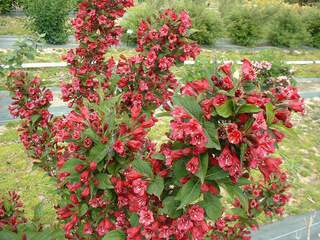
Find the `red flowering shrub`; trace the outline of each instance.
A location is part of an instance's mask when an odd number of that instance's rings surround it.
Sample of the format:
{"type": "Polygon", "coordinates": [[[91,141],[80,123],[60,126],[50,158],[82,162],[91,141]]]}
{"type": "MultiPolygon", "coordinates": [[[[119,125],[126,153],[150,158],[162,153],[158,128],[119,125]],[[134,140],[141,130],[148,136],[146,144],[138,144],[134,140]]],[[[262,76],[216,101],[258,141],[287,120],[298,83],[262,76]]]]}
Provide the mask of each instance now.
{"type": "Polygon", "coordinates": [[[29,155],[34,161],[35,164],[40,164],[45,169],[49,171],[53,169],[53,164],[50,159],[48,148],[50,144],[51,133],[50,128],[52,118],[52,114],[48,110],[53,98],[52,92],[49,89],[41,88],[40,84],[41,80],[39,77],[30,78],[27,73],[19,71],[9,73],[8,79],[10,84],[9,88],[12,92],[12,97],[13,101],[9,108],[9,110],[12,116],[17,117],[23,120],[19,130],[20,134],[20,139],[24,146],[28,151],[29,155]]]}
{"type": "Polygon", "coordinates": [[[249,229],[257,225],[256,218],[263,211],[266,215],[282,214],[284,204],[288,201],[286,178],[280,167],[282,160],[273,156],[277,144],[285,137],[281,129],[292,127],[290,116],[292,111],[303,112],[303,102],[294,87],[281,78],[264,79],[259,77],[260,72],[247,60],[243,60],[240,78],[235,78],[230,64],[221,65],[216,74],[208,79],[199,79],[180,87],[170,69],[199,54],[199,47],[188,39],[188,29],[192,26],[187,12],[177,14],[168,9],[153,21],[142,22],[137,32],[138,42],[137,55],[129,58],[122,56],[118,63],[112,59],[105,59],[105,53],[111,45],[117,44],[122,29],[116,25],[116,19],[123,15],[126,7],[132,6],[133,2],[129,0],[85,0],[79,4],[79,12],[73,23],[76,30],[76,37],[80,43],[78,48],[69,52],[66,57],[73,77],[71,83],[62,85],[63,100],[67,102],[72,109],[68,115],[53,119],[47,109],[51,98],[48,90],[39,88],[38,80],[28,81],[23,73],[13,73],[15,101],[10,108],[13,115],[23,119],[22,140],[33,158],[47,159],[42,166],[46,169],[54,164],[52,172],[56,176],[62,200],[57,208],[58,218],[63,222],[66,237],[70,239],[178,239],[248,239],[249,229]],[[159,151],[147,135],[157,120],[153,112],[161,106],[171,114],[169,141],[161,146],[159,151]],[[230,195],[231,201],[227,201],[226,194],[230,195]]]}
{"type": "Polygon", "coordinates": [[[23,205],[18,194],[14,192],[9,192],[8,196],[0,198],[0,231],[5,230],[11,230],[9,231],[17,232],[17,227],[19,224],[23,224],[27,222],[23,215],[23,205]]]}

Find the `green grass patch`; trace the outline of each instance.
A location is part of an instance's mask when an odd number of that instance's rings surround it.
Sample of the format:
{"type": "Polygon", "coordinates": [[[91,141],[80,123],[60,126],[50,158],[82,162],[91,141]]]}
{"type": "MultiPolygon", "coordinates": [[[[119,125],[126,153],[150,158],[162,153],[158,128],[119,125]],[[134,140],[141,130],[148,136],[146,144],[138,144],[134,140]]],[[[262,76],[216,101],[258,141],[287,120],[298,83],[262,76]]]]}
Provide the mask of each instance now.
{"type": "Polygon", "coordinates": [[[56,220],[55,211],[53,207],[57,202],[58,196],[55,191],[55,185],[50,177],[45,172],[40,169],[33,169],[31,163],[28,159],[22,145],[18,139],[16,128],[9,128],[0,134],[0,192],[4,194],[9,191],[15,190],[20,194],[25,206],[25,213],[27,218],[32,219],[34,207],[42,201],[44,205],[44,213],[42,217],[41,222],[45,224],[53,224],[56,220]]]}
{"type": "Polygon", "coordinates": [[[26,26],[27,18],[25,17],[20,17],[4,16],[0,16],[0,35],[14,35],[21,36],[32,35],[32,33],[26,26]]]}

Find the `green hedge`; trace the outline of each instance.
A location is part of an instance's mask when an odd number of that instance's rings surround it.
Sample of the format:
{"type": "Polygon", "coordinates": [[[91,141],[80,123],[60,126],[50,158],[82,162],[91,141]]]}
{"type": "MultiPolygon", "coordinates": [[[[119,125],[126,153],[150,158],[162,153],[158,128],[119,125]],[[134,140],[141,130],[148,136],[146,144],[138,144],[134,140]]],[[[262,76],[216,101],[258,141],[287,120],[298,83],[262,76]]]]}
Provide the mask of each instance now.
{"type": "Polygon", "coordinates": [[[14,3],[14,0],[0,0],[0,13],[2,14],[7,13],[11,11],[14,3]]]}
{"type": "Polygon", "coordinates": [[[264,27],[263,18],[262,14],[258,8],[245,5],[238,5],[228,14],[226,18],[228,26],[228,33],[233,42],[240,45],[247,46],[253,46],[257,44],[263,37],[263,33],[264,27]]]}
{"type": "Polygon", "coordinates": [[[124,32],[122,36],[122,41],[128,44],[136,44],[137,42],[137,38],[136,31],[138,28],[141,21],[147,19],[145,18],[153,16],[156,12],[157,11],[155,5],[152,4],[147,2],[138,5],[134,7],[127,10],[127,12],[121,21],[121,25],[124,29],[124,32]]]}
{"type": "Polygon", "coordinates": [[[309,44],[310,45],[314,47],[320,48],[320,9],[316,8],[309,8],[305,10],[303,14],[303,20],[306,27],[310,35],[310,38],[308,42],[309,44]]]}
{"type": "Polygon", "coordinates": [[[302,16],[293,9],[287,8],[283,8],[277,13],[273,20],[270,31],[269,38],[270,42],[275,46],[281,46],[293,48],[302,46],[305,43],[307,43],[309,34],[308,33],[305,25],[302,20],[302,16]]]}
{"type": "Polygon", "coordinates": [[[40,35],[44,35],[44,39],[49,43],[54,44],[61,44],[66,42],[68,38],[66,23],[69,14],[70,6],[70,0],[24,0],[24,7],[27,15],[31,21],[30,25],[32,30],[40,34],[40,35]]]}
{"type": "Polygon", "coordinates": [[[197,41],[199,44],[208,45],[214,44],[217,38],[221,36],[223,26],[221,18],[219,12],[212,9],[208,9],[204,1],[179,0],[177,1],[171,1],[173,2],[165,1],[159,2],[147,1],[140,4],[135,7],[128,10],[121,23],[125,30],[122,38],[123,42],[131,44],[136,44],[137,37],[136,36],[136,30],[138,27],[141,20],[151,17],[156,13],[162,8],[172,8],[176,11],[179,12],[183,10],[187,10],[190,16],[193,23],[193,34],[191,35],[191,39],[197,41]]]}

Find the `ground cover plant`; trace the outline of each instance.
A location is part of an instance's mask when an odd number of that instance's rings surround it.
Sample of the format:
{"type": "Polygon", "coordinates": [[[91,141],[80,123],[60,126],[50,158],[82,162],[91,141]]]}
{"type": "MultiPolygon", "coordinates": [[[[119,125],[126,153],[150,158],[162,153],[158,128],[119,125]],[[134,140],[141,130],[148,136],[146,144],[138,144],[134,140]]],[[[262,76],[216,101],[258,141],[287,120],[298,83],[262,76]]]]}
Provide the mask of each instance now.
{"type": "MultiPolygon", "coordinates": [[[[118,43],[122,29],[115,23],[134,2],[128,0],[110,1],[99,1],[83,0],[79,6],[79,11],[73,23],[76,31],[76,37],[80,44],[78,48],[69,52],[65,57],[70,66],[70,72],[73,76],[71,83],[62,84],[62,99],[71,107],[71,113],[61,117],[53,117],[48,108],[53,97],[50,90],[41,87],[39,78],[30,76],[26,72],[17,71],[9,73],[9,89],[14,93],[11,114],[22,119],[20,138],[34,164],[42,168],[57,180],[58,190],[61,200],[56,208],[59,219],[63,225],[66,238],[73,239],[191,239],[240,239],[249,239],[250,228],[257,225],[256,219],[261,213],[270,216],[283,214],[283,207],[289,201],[287,175],[281,170],[282,158],[273,156],[276,146],[285,137],[283,133],[292,127],[291,112],[304,112],[303,102],[289,78],[270,75],[271,64],[266,62],[253,62],[244,58],[240,72],[236,78],[230,63],[223,64],[203,78],[180,85],[171,71],[172,66],[179,66],[190,57],[194,59],[201,53],[199,47],[189,39],[188,29],[193,25],[186,11],[177,14],[171,10],[166,10],[152,21],[142,21],[139,27],[137,54],[131,57],[122,56],[117,64],[112,57],[106,60],[105,55],[110,46],[118,43]],[[171,116],[169,140],[158,148],[148,137],[148,133],[157,121],[156,109],[160,107],[164,109],[163,115],[171,116]]],[[[6,222],[3,227],[11,228],[6,222]]]]}

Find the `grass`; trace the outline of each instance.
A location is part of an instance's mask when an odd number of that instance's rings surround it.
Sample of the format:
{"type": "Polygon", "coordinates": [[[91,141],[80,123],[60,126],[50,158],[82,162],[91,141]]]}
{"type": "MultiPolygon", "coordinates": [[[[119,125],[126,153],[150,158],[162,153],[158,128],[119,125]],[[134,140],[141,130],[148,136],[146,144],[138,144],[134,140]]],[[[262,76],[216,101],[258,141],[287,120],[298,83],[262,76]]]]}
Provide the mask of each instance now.
{"type": "Polygon", "coordinates": [[[290,173],[290,182],[292,186],[291,190],[292,198],[291,202],[287,208],[288,213],[293,215],[311,211],[316,209],[320,209],[320,190],[320,178],[319,174],[320,170],[320,148],[319,150],[320,141],[318,133],[318,129],[320,128],[320,112],[319,101],[315,102],[310,102],[307,105],[307,113],[304,117],[296,116],[295,120],[297,127],[295,130],[297,138],[291,137],[285,140],[280,150],[280,152],[285,158],[284,168],[290,173]]]}
{"type": "Polygon", "coordinates": [[[53,207],[57,202],[58,196],[55,192],[55,185],[46,173],[38,169],[32,169],[32,164],[28,160],[26,154],[22,145],[18,139],[18,135],[14,124],[11,123],[6,129],[7,130],[0,129],[0,194],[4,194],[9,191],[15,190],[20,194],[25,206],[26,217],[30,219],[33,217],[33,211],[36,205],[43,201],[44,210],[41,222],[45,224],[51,224],[55,222],[55,211],[53,207]]]}
{"type": "Polygon", "coordinates": [[[32,32],[26,28],[27,17],[18,17],[4,16],[0,16],[0,35],[14,35],[21,36],[32,35],[32,32]]]}
{"type": "MultiPolygon", "coordinates": [[[[284,168],[289,174],[289,180],[292,186],[290,190],[293,198],[287,208],[287,214],[292,215],[301,214],[310,211],[320,209],[320,192],[316,189],[320,189],[320,177],[318,173],[320,172],[320,155],[318,131],[320,127],[320,108],[319,101],[308,101],[306,115],[302,117],[295,115],[293,120],[297,126],[295,129],[296,135],[291,135],[281,144],[280,153],[284,158],[284,168]]],[[[34,206],[43,200],[45,205],[45,213],[41,222],[48,223],[52,223],[55,219],[55,214],[53,206],[56,202],[58,197],[54,192],[55,186],[41,169],[33,169],[18,139],[16,128],[17,122],[9,123],[5,128],[0,128],[0,192],[4,193],[8,191],[16,189],[21,195],[26,207],[26,214],[29,218],[32,217],[34,206]]],[[[166,140],[165,134],[168,130],[169,121],[169,117],[163,117],[150,132],[149,136],[156,141],[163,142],[166,140]]]]}

